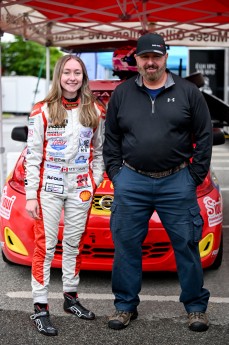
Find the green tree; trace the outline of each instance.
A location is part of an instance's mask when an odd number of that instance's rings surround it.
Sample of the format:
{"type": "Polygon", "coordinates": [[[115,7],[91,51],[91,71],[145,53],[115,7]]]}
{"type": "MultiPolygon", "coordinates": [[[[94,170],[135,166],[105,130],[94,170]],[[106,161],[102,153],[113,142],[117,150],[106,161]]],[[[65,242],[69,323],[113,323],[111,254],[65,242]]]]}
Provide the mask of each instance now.
{"type": "MultiPolygon", "coordinates": [[[[2,50],[2,75],[7,76],[12,74],[16,75],[37,76],[45,78],[46,76],[46,47],[32,41],[24,41],[21,36],[15,36],[15,42],[1,42],[2,50]]],[[[52,77],[54,66],[58,58],[64,54],[57,48],[50,47],[50,75],[52,79],[52,77]]]]}

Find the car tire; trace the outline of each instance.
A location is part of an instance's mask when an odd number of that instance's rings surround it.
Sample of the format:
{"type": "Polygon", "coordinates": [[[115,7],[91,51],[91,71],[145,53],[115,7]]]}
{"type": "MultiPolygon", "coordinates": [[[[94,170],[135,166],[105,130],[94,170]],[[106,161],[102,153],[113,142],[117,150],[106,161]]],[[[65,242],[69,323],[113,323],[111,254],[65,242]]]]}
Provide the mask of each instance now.
{"type": "Polygon", "coordinates": [[[11,261],[9,260],[8,260],[6,256],[5,255],[1,249],[2,257],[3,261],[8,264],[11,265],[15,264],[11,261]]]}
{"type": "Polygon", "coordinates": [[[215,270],[219,268],[221,266],[223,257],[223,235],[222,233],[221,240],[219,250],[216,258],[214,262],[210,267],[210,269],[215,270]]]}

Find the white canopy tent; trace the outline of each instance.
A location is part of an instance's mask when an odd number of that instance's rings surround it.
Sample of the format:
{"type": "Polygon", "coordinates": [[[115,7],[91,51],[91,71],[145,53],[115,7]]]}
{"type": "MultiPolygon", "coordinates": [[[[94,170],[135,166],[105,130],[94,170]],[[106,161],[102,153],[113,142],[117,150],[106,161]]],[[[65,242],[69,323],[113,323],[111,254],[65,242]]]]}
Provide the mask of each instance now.
{"type": "Polygon", "coordinates": [[[145,31],[156,31],[164,35],[166,42],[171,45],[202,46],[229,46],[229,7],[228,0],[186,0],[182,1],[168,0],[161,1],[147,0],[102,0],[98,1],[90,0],[66,0],[58,1],[52,0],[48,1],[44,0],[31,1],[27,0],[2,0],[0,4],[1,14],[1,31],[19,35],[27,39],[32,40],[46,46],[71,47],[88,48],[93,45],[99,47],[103,44],[103,48],[115,46],[118,42],[135,41],[145,31]]]}

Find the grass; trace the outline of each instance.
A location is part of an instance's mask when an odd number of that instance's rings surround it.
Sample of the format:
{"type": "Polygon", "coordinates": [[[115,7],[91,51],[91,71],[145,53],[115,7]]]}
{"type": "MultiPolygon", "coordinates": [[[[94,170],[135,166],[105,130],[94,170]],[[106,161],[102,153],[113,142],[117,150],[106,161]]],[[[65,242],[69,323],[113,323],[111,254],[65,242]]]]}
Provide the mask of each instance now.
{"type": "Polygon", "coordinates": [[[3,119],[5,119],[13,117],[14,115],[10,113],[3,113],[2,116],[3,119]]]}

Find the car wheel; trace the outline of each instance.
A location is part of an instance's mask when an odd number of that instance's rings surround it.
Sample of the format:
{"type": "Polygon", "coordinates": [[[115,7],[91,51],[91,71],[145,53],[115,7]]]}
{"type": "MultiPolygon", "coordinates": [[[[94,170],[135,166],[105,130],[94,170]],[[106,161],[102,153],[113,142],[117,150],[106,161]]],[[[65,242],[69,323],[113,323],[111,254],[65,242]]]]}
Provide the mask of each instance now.
{"type": "Polygon", "coordinates": [[[222,233],[221,240],[219,250],[219,251],[216,258],[214,262],[211,266],[210,268],[214,270],[218,269],[221,266],[223,257],[223,235],[222,233]]]}
{"type": "Polygon", "coordinates": [[[2,257],[3,261],[8,264],[13,265],[14,263],[7,259],[7,258],[1,249],[2,257]]]}

